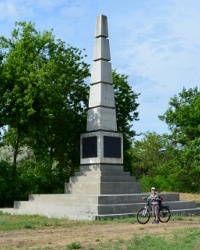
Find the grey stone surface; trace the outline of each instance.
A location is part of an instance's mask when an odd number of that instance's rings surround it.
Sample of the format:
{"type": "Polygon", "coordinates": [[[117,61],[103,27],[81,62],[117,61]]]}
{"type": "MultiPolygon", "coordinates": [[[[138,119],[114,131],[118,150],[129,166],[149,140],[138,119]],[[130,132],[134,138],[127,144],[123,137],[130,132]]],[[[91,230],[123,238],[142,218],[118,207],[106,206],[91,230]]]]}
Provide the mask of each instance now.
{"type": "Polygon", "coordinates": [[[97,107],[88,110],[87,119],[87,130],[88,132],[100,130],[104,130],[114,132],[112,131],[117,131],[116,114],[116,110],[112,108],[104,107],[97,107]]]}
{"type": "Polygon", "coordinates": [[[95,61],[92,63],[91,72],[91,82],[92,84],[97,83],[104,83],[111,84],[113,83],[112,76],[112,70],[111,63],[103,60],[101,59],[102,60],[95,61]]]}
{"type": "Polygon", "coordinates": [[[98,16],[97,15],[96,27],[95,34],[95,38],[102,36],[103,37],[108,37],[108,29],[107,16],[106,16],[102,14],[98,16]]]}
{"type": "MultiPolygon", "coordinates": [[[[123,164],[123,135],[122,133],[118,133],[105,131],[98,131],[96,132],[92,132],[84,134],[81,135],[81,142],[85,138],[95,137],[96,135],[97,139],[97,156],[95,157],[83,158],[82,151],[83,153],[83,147],[82,142],[81,145],[81,158],[80,156],[81,165],[88,164],[104,164],[104,166],[106,166],[105,164],[114,164],[114,168],[119,164],[123,164]],[[121,142],[120,148],[121,156],[120,158],[112,158],[104,157],[104,140],[105,136],[110,136],[114,138],[120,138],[121,142]]],[[[94,165],[92,165],[91,168],[94,168],[94,165]]]]}
{"type": "Polygon", "coordinates": [[[89,108],[87,114],[87,123],[86,128],[87,132],[96,131],[117,131],[117,126],[115,105],[113,84],[112,77],[112,67],[110,61],[111,56],[110,55],[109,40],[107,39],[108,35],[107,18],[104,14],[97,17],[95,36],[95,40],[93,57],[93,61],[91,69],[91,83],[89,95],[89,108]]]}
{"type": "Polygon", "coordinates": [[[95,39],[94,49],[93,60],[95,61],[100,59],[108,61],[112,60],[111,59],[109,43],[109,40],[104,37],[100,37],[97,39],[95,39]]]}
{"type": "MultiPolygon", "coordinates": [[[[99,107],[100,105],[112,108],[114,109],[115,107],[115,102],[113,86],[109,84],[95,84],[90,86],[90,96],[93,98],[89,98],[89,106],[90,108],[95,107],[99,107]]],[[[116,118],[114,121],[116,125],[116,118]]],[[[116,130],[116,126],[115,124],[115,128],[116,130]]]]}
{"type": "MultiPolygon", "coordinates": [[[[18,214],[37,214],[44,215],[48,217],[65,218],[80,220],[93,220],[101,218],[119,217],[128,216],[135,216],[138,210],[145,205],[144,201],[141,199],[145,195],[150,195],[148,194],[141,193],[139,194],[126,194],[118,195],[120,194],[112,195],[83,195],[57,194],[35,195],[29,195],[29,201],[16,201],[13,209],[0,209],[3,213],[18,214]]],[[[159,194],[162,196],[164,200],[163,204],[169,206],[172,215],[182,215],[187,216],[200,215],[200,208],[196,208],[195,201],[179,201],[179,195],[172,193],[159,194]]]]}

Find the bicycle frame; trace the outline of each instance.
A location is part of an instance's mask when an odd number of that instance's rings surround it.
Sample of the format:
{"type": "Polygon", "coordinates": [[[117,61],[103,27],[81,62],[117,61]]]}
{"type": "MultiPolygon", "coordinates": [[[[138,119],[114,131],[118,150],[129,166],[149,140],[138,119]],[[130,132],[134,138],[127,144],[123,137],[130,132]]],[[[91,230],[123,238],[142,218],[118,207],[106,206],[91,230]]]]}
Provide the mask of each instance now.
{"type": "MultiPolygon", "coordinates": [[[[152,206],[154,205],[152,205],[150,200],[147,200],[147,203],[144,208],[148,208],[146,209],[150,208],[149,209],[152,214],[152,206]]],[[[168,208],[169,210],[169,206],[167,206],[159,205],[159,212],[164,206],[164,208],[168,208]]]]}
{"type": "Polygon", "coordinates": [[[145,213],[143,215],[145,216],[147,211],[150,210],[151,214],[152,212],[152,206],[150,206],[150,202],[148,202],[145,206],[143,212],[145,213]]]}
{"type": "MultiPolygon", "coordinates": [[[[151,201],[148,201],[147,199],[147,204],[142,208],[138,210],[137,215],[137,219],[140,224],[146,224],[149,220],[151,216],[151,214],[155,217],[152,212],[152,208],[151,201]]],[[[169,206],[165,206],[161,205],[160,207],[159,205],[159,221],[164,223],[168,222],[171,216],[171,213],[169,209],[169,206]]]]}

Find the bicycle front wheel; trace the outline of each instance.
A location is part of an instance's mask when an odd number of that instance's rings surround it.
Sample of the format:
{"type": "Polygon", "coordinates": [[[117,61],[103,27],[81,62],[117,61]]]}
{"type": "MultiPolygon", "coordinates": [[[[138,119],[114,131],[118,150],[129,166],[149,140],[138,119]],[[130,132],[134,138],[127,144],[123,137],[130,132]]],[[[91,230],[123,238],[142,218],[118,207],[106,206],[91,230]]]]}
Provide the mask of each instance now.
{"type": "Polygon", "coordinates": [[[137,213],[137,221],[141,224],[145,224],[149,221],[150,217],[150,212],[147,210],[149,209],[144,208],[140,209],[137,213]]]}
{"type": "Polygon", "coordinates": [[[163,223],[165,223],[169,221],[171,216],[171,215],[170,211],[168,207],[162,207],[159,212],[159,221],[163,223]]]}

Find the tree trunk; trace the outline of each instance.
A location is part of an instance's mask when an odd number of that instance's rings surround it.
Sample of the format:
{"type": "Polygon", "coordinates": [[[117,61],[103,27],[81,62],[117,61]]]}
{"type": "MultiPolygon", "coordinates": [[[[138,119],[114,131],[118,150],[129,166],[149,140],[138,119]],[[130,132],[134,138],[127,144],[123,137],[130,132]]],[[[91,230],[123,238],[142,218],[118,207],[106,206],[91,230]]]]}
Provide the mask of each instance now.
{"type": "Polygon", "coordinates": [[[17,134],[16,142],[14,148],[13,164],[13,167],[14,165],[16,169],[17,159],[19,148],[19,134],[17,134]]]}

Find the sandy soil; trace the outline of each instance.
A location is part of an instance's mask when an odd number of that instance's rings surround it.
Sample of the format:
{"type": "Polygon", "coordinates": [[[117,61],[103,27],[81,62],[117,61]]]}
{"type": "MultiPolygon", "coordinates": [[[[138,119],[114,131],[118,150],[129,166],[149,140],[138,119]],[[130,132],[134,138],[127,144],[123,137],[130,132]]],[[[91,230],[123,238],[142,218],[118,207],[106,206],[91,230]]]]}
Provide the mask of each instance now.
{"type": "Polygon", "coordinates": [[[149,233],[162,235],[165,234],[165,236],[170,238],[173,234],[173,230],[191,227],[196,227],[200,228],[200,221],[194,218],[195,219],[184,221],[170,221],[166,224],[161,223],[157,225],[153,225],[150,221],[147,225],[141,225],[137,223],[133,224],[129,223],[110,223],[106,225],[93,225],[68,228],[63,228],[33,229],[26,229],[14,231],[4,232],[0,232],[0,250],[29,249],[53,249],[60,250],[64,249],[66,250],[66,246],[75,242],[79,242],[81,245],[81,249],[97,249],[99,244],[107,242],[112,240],[113,241],[121,239],[125,240],[133,238],[134,233],[141,234],[149,233]]]}

